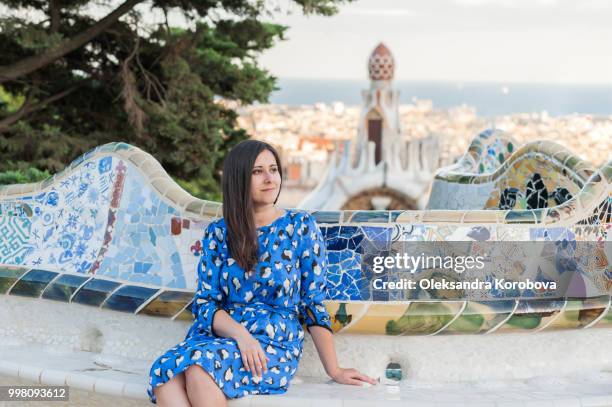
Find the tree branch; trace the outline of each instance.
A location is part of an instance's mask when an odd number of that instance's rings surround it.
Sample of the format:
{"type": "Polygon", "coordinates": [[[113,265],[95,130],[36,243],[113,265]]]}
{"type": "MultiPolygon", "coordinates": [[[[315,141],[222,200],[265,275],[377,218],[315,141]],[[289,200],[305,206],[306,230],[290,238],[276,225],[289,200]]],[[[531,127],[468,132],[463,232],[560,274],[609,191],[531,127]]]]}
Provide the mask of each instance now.
{"type": "Polygon", "coordinates": [[[136,53],[135,57],[139,68],[142,73],[143,79],[145,83],[146,87],[147,96],[147,100],[151,101],[150,92],[152,88],[155,92],[159,101],[163,108],[166,108],[165,97],[165,90],[160,80],[152,73],[145,69],[139,57],[139,53],[136,53]]]}
{"type": "Polygon", "coordinates": [[[0,66],[0,84],[10,81],[33,72],[47,65],[82,46],[90,41],[128,12],[137,4],[145,0],[127,0],[113,11],[88,29],[64,41],[56,47],[49,49],[44,53],[31,56],[23,59],[11,65],[5,66],[0,66]]]}
{"type": "Polygon", "coordinates": [[[35,105],[31,105],[32,91],[28,96],[26,101],[18,111],[11,115],[1,120],[0,121],[0,133],[5,131],[13,124],[25,116],[35,111],[42,109],[47,105],[56,101],[72,93],[84,83],[84,80],[83,82],[76,84],[61,92],[47,98],[35,105]]]}
{"type": "Polygon", "coordinates": [[[60,24],[60,11],[61,7],[60,4],[60,0],[50,0],[49,8],[50,20],[50,32],[54,33],[58,32],[60,24]]]}
{"type": "Polygon", "coordinates": [[[122,91],[122,95],[124,99],[124,108],[128,116],[130,124],[134,126],[137,134],[140,136],[142,132],[146,118],[145,112],[137,104],[136,100],[139,95],[135,77],[130,68],[130,64],[133,58],[137,55],[139,47],[139,38],[136,38],[134,48],[130,55],[125,59],[121,66],[121,77],[123,84],[122,91]]]}

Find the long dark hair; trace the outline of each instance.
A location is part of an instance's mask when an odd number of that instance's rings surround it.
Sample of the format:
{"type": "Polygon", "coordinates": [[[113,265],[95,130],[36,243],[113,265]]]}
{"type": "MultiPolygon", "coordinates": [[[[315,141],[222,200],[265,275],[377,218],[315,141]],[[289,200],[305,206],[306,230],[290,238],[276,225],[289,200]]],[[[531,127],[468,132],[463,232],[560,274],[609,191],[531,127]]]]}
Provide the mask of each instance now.
{"type": "MultiPolygon", "coordinates": [[[[282,188],[282,169],[279,155],[274,147],[263,141],[249,139],[241,142],[234,146],[224,160],[222,178],[223,202],[223,215],[227,229],[227,242],[229,254],[246,272],[250,271],[258,261],[258,245],[255,222],[253,215],[253,204],[250,193],[252,172],[256,159],[261,152],[267,149],[274,155],[281,180],[282,188]]],[[[278,194],[274,202],[278,201],[278,194]]]]}

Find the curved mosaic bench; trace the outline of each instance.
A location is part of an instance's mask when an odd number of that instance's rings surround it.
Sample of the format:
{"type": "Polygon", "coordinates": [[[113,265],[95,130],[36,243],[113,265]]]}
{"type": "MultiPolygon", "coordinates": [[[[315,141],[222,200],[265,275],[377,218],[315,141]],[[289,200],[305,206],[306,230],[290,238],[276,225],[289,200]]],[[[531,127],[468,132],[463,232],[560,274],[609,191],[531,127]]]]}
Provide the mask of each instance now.
{"type": "Polygon", "coordinates": [[[435,176],[427,209],[537,209],[559,205],[578,193],[596,169],[558,144],[548,141],[537,141],[528,143],[517,148],[517,144],[510,136],[499,130],[488,130],[478,135],[470,145],[467,153],[455,164],[438,170],[435,176]]]}
{"type": "MultiPolygon", "coordinates": [[[[125,143],[111,143],[92,150],[50,179],[40,183],[0,187],[0,299],[3,303],[0,315],[7,324],[0,329],[0,336],[9,344],[40,343],[66,349],[78,349],[100,355],[113,355],[150,360],[184,333],[191,320],[190,305],[196,283],[195,265],[202,252],[201,239],[208,222],[222,215],[220,203],[196,199],[180,188],[151,155],[125,143]]],[[[466,298],[442,298],[433,293],[425,300],[372,290],[372,273],[361,268],[364,256],[385,249],[384,245],[402,239],[418,241],[443,240],[537,240],[546,238],[609,242],[612,205],[612,160],[591,175],[579,192],[559,206],[530,210],[325,211],[312,212],[325,236],[328,254],[328,288],[326,305],[332,317],[334,332],[345,334],[396,336],[533,332],[611,326],[609,253],[598,253],[597,261],[585,265],[585,273],[596,273],[602,295],[573,298],[537,299],[505,298],[480,302],[466,298]]],[[[307,361],[301,371],[321,375],[320,368],[307,361]]],[[[540,143],[541,151],[551,144],[540,143]]],[[[393,344],[397,350],[406,345],[393,344]]]]}
{"type": "MultiPolygon", "coordinates": [[[[0,189],[0,228],[2,235],[0,258],[0,293],[83,304],[110,310],[182,320],[191,320],[190,303],[195,285],[195,265],[202,251],[201,240],[205,226],[220,215],[221,204],[193,198],[174,183],[153,157],[137,148],[121,143],[102,146],[82,156],[62,172],[39,184],[11,185],[0,189]]],[[[470,233],[477,227],[488,236],[485,240],[537,240],[540,232],[552,227],[563,226],[578,240],[605,240],[610,226],[610,180],[612,171],[609,163],[587,181],[580,192],[563,204],[548,209],[491,211],[363,211],[313,212],[326,239],[328,254],[328,305],[336,331],[367,333],[383,333],[387,319],[373,322],[368,315],[444,315],[433,326],[403,333],[436,333],[442,328],[455,329],[454,317],[474,310],[463,302],[438,304],[371,304],[357,301],[392,301],[409,299],[400,297],[378,297],[372,291],[367,273],[361,270],[365,242],[388,243],[401,238],[420,241],[457,239],[458,235],[476,240],[470,233]],[[504,236],[497,231],[501,226],[504,230],[504,236]],[[522,224],[533,224],[527,230],[522,224]]],[[[506,318],[517,305],[511,302],[485,312],[506,318]]],[[[548,143],[529,144],[523,151],[552,152],[548,143]]],[[[570,157],[557,151],[556,158],[570,157]]]]}
{"type": "Polygon", "coordinates": [[[517,141],[504,131],[497,129],[486,129],[477,135],[470,143],[466,152],[455,164],[448,166],[446,172],[462,174],[490,174],[500,167],[514,152],[519,145],[517,141]]]}

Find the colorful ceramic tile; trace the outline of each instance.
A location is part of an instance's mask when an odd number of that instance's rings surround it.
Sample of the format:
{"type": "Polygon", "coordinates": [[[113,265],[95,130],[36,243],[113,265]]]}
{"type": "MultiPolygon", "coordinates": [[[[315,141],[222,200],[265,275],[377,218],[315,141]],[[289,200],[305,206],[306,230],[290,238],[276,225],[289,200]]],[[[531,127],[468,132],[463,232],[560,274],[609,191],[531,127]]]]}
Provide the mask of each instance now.
{"type": "Polygon", "coordinates": [[[65,302],[69,302],[71,298],[78,288],[84,284],[91,277],[68,274],[63,274],[46,287],[42,295],[42,298],[56,300],[65,302]]]}
{"type": "MultiPolygon", "coordinates": [[[[605,326],[611,320],[609,303],[612,280],[607,242],[611,241],[612,194],[609,182],[612,176],[610,163],[598,172],[552,143],[534,143],[519,147],[502,133],[490,131],[480,134],[458,165],[442,170],[431,192],[441,209],[428,211],[312,211],[325,240],[328,261],[326,299],[335,332],[395,335],[480,334],[490,332],[534,332],[540,330],[605,326]],[[539,255],[543,262],[563,258],[555,270],[560,274],[575,271],[567,282],[566,299],[535,299],[528,289],[510,293],[493,290],[469,291],[437,289],[399,290],[378,290],[373,287],[374,280],[389,281],[403,278],[402,270],[391,270],[382,277],[371,268],[373,256],[391,255],[410,242],[466,242],[476,253],[485,242],[568,242],[569,246],[554,245],[554,250],[539,255]],[[598,242],[602,245],[585,245],[581,242],[598,242]]],[[[196,285],[196,265],[204,252],[202,242],[205,226],[222,214],[220,203],[187,198],[151,156],[125,143],[111,143],[86,153],[61,172],[25,193],[19,185],[0,189],[11,196],[0,199],[0,293],[100,306],[110,310],[191,321],[190,305],[196,285]],[[154,181],[145,170],[156,173],[154,181]]],[[[502,256],[490,256],[494,271],[481,277],[488,281],[500,276],[515,279],[529,277],[545,282],[556,277],[535,267],[522,269],[502,256]]],[[[420,278],[453,280],[459,277],[450,270],[423,270],[420,278]]]]}
{"type": "Polygon", "coordinates": [[[95,306],[100,306],[116,288],[122,285],[118,282],[93,278],[83,285],[74,295],[71,300],[72,302],[95,306]]]}
{"type": "Polygon", "coordinates": [[[504,301],[468,302],[458,317],[449,324],[446,328],[439,332],[439,334],[479,334],[488,332],[496,328],[505,321],[506,321],[517,305],[515,300],[504,301]]]}
{"type": "Polygon", "coordinates": [[[59,274],[59,273],[36,269],[32,269],[20,277],[19,279],[10,290],[9,294],[38,298],[47,285],[59,274]]]}
{"type": "Polygon", "coordinates": [[[565,300],[558,299],[552,300],[523,300],[519,301],[516,308],[508,319],[495,331],[500,333],[505,332],[512,332],[535,331],[543,329],[547,326],[559,316],[559,314],[566,304],[565,300]]]}
{"type": "Polygon", "coordinates": [[[129,285],[124,285],[113,292],[111,296],[103,303],[102,308],[131,313],[133,313],[143,304],[159,291],[151,288],[129,285]]]}
{"type": "Polygon", "coordinates": [[[560,315],[544,328],[546,331],[562,329],[579,329],[588,326],[602,316],[603,313],[606,312],[610,304],[610,296],[603,296],[586,299],[574,299],[568,300],[566,305],[561,311],[560,315]]]}
{"type": "Polygon", "coordinates": [[[153,316],[172,317],[178,314],[194,297],[194,293],[179,291],[164,291],[147,304],[139,313],[153,316]]]}
{"type": "Polygon", "coordinates": [[[30,269],[26,268],[13,266],[0,266],[0,294],[4,294],[8,292],[8,291],[22,275],[23,275],[30,269]]]}

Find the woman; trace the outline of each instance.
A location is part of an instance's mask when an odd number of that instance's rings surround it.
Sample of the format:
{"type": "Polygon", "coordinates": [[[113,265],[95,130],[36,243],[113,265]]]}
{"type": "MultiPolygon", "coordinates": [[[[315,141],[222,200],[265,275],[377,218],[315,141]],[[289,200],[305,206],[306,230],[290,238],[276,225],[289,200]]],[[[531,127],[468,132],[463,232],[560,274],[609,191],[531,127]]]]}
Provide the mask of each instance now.
{"type": "Polygon", "coordinates": [[[311,215],[305,212],[281,210],[275,207],[280,191],[282,172],[277,151],[267,143],[248,139],[235,146],[225,159],[223,171],[223,218],[209,223],[203,241],[204,252],[198,265],[198,284],[192,307],[195,320],[183,341],[159,357],[151,366],[148,393],[152,403],[176,406],[227,406],[227,398],[236,398],[251,394],[276,394],[285,393],[301,359],[304,334],[301,323],[305,321],[327,373],[337,383],[360,385],[364,382],[376,384],[375,380],[352,369],[338,367],[329,316],[323,304],[327,262],[322,234],[311,215]]]}

